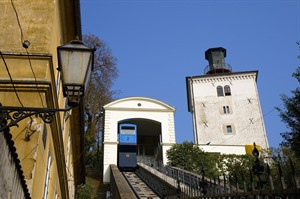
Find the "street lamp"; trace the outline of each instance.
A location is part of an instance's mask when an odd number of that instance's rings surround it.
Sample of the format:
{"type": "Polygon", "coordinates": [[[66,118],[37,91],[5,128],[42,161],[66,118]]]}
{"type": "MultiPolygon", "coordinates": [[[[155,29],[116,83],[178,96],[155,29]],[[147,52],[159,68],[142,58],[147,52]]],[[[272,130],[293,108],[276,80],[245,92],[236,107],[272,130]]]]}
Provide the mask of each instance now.
{"type": "Polygon", "coordinates": [[[85,46],[82,41],[76,39],[67,44],[57,47],[58,59],[58,70],[62,73],[61,78],[63,90],[64,97],[67,97],[68,103],[69,108],[65,109],[52,109],[44,108],[22,107],[4,107],[0,102],[0,132],[12,126],[18,126],[18,122],[26,118],[34,115],[41,118],[45,123],[51,123],[56,112],[61,111],[67,111],[74,107],[78,106],[81,98],[84,96],[84,92],[93,67],[94,53],[95,49],[85,46]]]}
{"type": "Polygon", "coordinates": [[[253,166],[252,167],[252,172],[258,177],[259,181],[259,185],[260,189],[262,189],[264,184],[266,183],[266,181],[264,177],[264,167],[262,163],[260,162],[259,157],[259,152],[257,148],[256,147],[255,141],[253,144],[254,148],[252,152],[253,156],[255,156],[255,161],[253,166]]]}
{"type": "Polygon", "coordinates": [[[79,104],[80,98],[84,95],[84,91],[88,81],[90,74],[93,69],[94,49],[88,47],[84,45],[82,41],[78,40],[74,40],[69,43],[64,45],[57,48],[58,56],[58,70],[61,71],[62,77],[62,81],[63,93],[64,97],[67,97],[68,101],[68,105],[71,107],[77,106],[79,104]]]}

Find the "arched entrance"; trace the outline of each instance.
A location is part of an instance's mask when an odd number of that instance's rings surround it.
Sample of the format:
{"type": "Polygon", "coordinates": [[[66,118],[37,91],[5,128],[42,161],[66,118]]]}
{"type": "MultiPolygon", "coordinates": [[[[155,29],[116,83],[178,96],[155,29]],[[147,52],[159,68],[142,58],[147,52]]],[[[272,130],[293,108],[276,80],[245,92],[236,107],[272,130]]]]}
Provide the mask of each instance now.
{"type": "Polygon", "coordinates": [[[127,123],[131,123],[137,125],[137,154],[138,160],[143,159],[149,159],[159,163],[162,163],[162,145],[161,124],[160,122],[148,119],[140,118],[129,118],[131,119],[126,119],[118,122],[120,123],[117,124],[127,123]]]}

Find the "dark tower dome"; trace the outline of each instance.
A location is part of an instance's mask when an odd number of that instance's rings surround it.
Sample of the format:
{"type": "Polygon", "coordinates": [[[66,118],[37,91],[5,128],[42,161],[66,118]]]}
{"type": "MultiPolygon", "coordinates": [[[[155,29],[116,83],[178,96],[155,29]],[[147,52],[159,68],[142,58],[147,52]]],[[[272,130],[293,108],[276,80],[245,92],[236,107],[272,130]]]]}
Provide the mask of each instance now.
{"type": "Polygon", "coordinates": [[[225,73],[229,73],[233,70],[231,70],[231,66],[225,63],[226,51],[226,49],[221,47],[216,47],[218,48],[210,48],[206,51],[205,52],[205,59],[208,60],[209,64],[205,69],[205,74],[225,73]]]}

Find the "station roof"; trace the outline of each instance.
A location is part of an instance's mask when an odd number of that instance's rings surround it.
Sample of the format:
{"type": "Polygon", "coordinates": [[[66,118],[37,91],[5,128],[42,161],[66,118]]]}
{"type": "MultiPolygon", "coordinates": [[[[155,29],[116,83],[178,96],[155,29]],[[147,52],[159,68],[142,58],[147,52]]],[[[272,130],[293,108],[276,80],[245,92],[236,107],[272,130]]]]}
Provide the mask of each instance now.
{"type": "Polygon", "coordinates": [[[144,97],[125,97],[127,98],[122,98],[114,101],[108,104],[103,107],[105,110],[112,109],[129,109],[136,110],[134,109],[147,110],[168,111],[175,112],[175,108],[163,102],[152,98],[144,97]]]}

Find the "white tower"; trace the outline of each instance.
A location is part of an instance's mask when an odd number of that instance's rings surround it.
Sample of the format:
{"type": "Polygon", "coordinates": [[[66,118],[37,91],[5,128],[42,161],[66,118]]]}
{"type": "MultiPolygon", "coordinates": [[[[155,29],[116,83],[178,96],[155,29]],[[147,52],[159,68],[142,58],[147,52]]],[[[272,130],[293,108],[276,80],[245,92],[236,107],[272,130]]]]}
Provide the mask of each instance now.
{"type": "Polygon", "coordinates": [[[245,146],[250,145],[254,142],[262,148],[268,148],[268,143],[261,109],[259,99],[256,82],[258,73],[257,71],[232,72],[231,66],[225,63],[226,49],[222,48],[210,48],[205,53],[205,57],[209,63],[205,70],[204,75],[186,77],[187,94],[188,102],[188,111],[192,113],[192,117],[194,130],[194,139],[196,144],[205,151],[210,152],[216,152],[228,154],[245,154],[245,146]]]}

